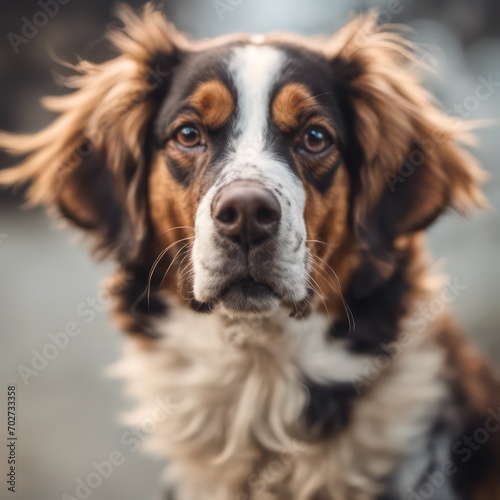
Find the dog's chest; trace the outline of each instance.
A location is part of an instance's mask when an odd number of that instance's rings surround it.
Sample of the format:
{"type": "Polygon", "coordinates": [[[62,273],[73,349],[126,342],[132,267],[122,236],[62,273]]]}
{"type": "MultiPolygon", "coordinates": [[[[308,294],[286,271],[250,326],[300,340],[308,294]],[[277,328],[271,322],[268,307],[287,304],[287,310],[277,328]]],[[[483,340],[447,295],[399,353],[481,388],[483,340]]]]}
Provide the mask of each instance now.
{"type": "Polygon", "coordinates": [[[418,440],[431,424],[442,395],[442,388],[434,381],[440,368],[441,357],[421,344],[394,362],[393,372],[412,361],[404,379],[378,382],[369,395],[356,399],[344,430],[327,438],[312,440],[303,417],[311,397],[306,382],[329,386],[354,383],[366,374],[367,357],[350,354],[343,343],[331,344],[327,339],[328,319],[320,314],[303,321],[292,320],[284,316],[274,320],[235,322],[213,315],[206,316],[184,310],[174,310],[157,325],[163,337],[150,349],[129,345],[121,371],[129,380],[129,387],[141,401],[140,409],[132,416],[134,425],[151,418],[159,404],[168,407],[147,443],[148,448],[170,458],[169,479],[179,485],[179,499],[204,498],[199,491],[211,491],[207,498],[265,498],[273,499],[290,498],[291,491],[299,498],[312,498],[313,491],[322,498],[335,491],[339,498],[375,498],[378,480],[392,473],[398,460],[409,451],[420,451],[418,440]],[[429,368],[425,374],[417,374],[419,360],[424,360],[429,368]],[[412,398],[408,392],[408,383],[416,384],[419,389],[412,398]],[[422,408],[415,414],[416,404],[422,408]]]}

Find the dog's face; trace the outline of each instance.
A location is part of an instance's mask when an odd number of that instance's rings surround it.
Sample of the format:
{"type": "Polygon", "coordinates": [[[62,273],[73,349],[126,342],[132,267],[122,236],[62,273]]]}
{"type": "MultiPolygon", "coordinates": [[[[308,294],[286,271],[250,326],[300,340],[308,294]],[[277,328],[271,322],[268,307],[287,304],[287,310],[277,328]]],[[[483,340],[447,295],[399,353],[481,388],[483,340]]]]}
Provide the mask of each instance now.
{"type": "Polygon", "coordinates": [[[182,191],[187,203],[162,203],[153,210],[156,226],[160,231],[176,225],[175,221],[181,220],[195,228],[191,255],[193,293],[197,302],[221,306],[230,313],[264,313],[277,310],[283,304],[294,305],[304,302],[309,295],[311,266],[307,238],[318,231],[314,224],[325,225],[325,217],[340,211],[345,215],[343,192],[335,196],[333,185],[346,179],[338,171],[343,162],[342,153],[345,128],[335,92],[333,75],[326,58],[307,50],[294,47],[250,43],[235,43],[190,55],[175,71],[172,81],[172,90],[163,103],[155,125],[156,142],[162,146],[154,169],[151,190],[154,202],[167,198],[165,191],[182,191]],[[316,213],[316,217],[306,216],[306,206],[316,213]],[[189,212],[189,217],[183,217],[182,211],[189,212]]]}
{"type": "Polygon", "coordinates": [[[62,215],[94,235],[101,250],[114,254],[125,270],[151,278],[158,267],[161,275],[155,288],[169,290],[202,310],[222,309],[231,315],[270,314],[283,307],[298,315],[318,296],[330,298],[329,304],[334,310],[340,301],[338,284],[366,295],[394,274],[401,249],[449,206],[462,209],[482,202],[476,183],[480,176],[472,158],[454,144],[462,138],[462,128],[439,112],[410,71],[413,58],[401,38],[378,28],[372,15],[355,20],[335,36],[322,42],[287,36],[238,36],[199,44],[186,41],[149,6],[140,18],[126,9],[121,15],[127,27],[110,35],[122,55],[98,66],[83,62],[76,69],[83,74],[69,82],[78,92],[47,101],[47,105],[62,116],[44,131],[31,137],[0,136],[0,143],[17,153],[33,153],[20,167],[1,173],[0,182],[33,181],[29,199],[56,206],[62,215]],[[334,284],[330,271],[336,271],[339,282],[334,284]]]}

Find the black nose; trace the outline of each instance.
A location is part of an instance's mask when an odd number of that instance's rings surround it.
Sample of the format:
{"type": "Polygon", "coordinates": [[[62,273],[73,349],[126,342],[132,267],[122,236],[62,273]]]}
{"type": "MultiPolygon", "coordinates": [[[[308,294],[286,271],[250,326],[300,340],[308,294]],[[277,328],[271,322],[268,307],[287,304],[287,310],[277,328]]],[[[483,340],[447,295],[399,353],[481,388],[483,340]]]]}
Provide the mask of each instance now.
{"type": "Polygon", "coordinates": [[[256,182],[250,181],[235,181],[223,187],[215,197],[212,206],[212,216],[219,232],[245,245],[249,245],[261,243],[276,233],[281,217],[281,209],[278,201],[272,192],[256,182]]]}

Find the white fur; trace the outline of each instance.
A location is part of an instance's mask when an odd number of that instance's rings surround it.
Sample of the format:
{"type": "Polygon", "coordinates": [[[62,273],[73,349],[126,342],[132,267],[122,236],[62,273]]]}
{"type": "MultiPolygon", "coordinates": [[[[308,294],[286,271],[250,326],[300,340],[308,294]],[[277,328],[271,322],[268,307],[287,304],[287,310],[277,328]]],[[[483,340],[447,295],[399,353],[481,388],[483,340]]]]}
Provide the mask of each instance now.
{"type": "Polygon", "coordinates": [[[248,162],[254,158],[247,158],[246,150],[257,155],[263,152],[265,127],[269,116],[269,105],[271,89],[284,62],[284,54],[277,49],[267,46],[256,46],[249,45],[236,48],[233,53],[229,68],[231,74],[235,82],[238,94],[239,111],[236,129],[243,134],[238,141],[237,154],[245,154],[246,156],[239,161],[248,162]]]}
{"type": "MultiPolygon", "coordinates": [[[[319,492],[327,498],[343,500],[376,498],[382,480],[393,472],[406,457],[423,452],[427,444],[425,439],[448,392],[443,379],[444,354],[432,339],[432,324],[424,331],[411,331],[414,338],[373,383],[368,392],[356,401],[348,428],[337,436],[311,443],[305,441],[301,418],[308,396],[304,383],[305,377],[320,381],[355,380],[360,360],[342,347],[342,343],[331,344],[326,341],[327,319],[317,312],[305,321],[291,319],[284,315],[248,321],[229,319],[219,314],[200,315],[180,306],[173,306],[165,320],[156,325],[164,337],[149,349],[130,342],[119,372],[128,378],[130,391],[141,400],[140,410],[133,415],[131,422],[137,425],[151,417],[158,400],[169,401],[173,409],[148,441],[149,448],[169,458],[168,480],[178,488],[176,499],[183,500],[310,499],[319,492]],[[272,472],[277,466],[282,473],[272,472]]],[[[371,356],[362,356],[364,362],[370,362],[371,356]]]]}

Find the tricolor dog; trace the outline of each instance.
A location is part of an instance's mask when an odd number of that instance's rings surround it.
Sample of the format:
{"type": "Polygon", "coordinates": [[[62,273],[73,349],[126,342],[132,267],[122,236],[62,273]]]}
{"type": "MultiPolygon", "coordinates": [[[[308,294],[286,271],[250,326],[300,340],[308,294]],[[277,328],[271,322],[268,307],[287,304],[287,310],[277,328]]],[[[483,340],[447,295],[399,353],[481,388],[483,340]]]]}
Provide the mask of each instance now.
{"type": "Polygon", "coordinates": [[[443,114],[419,82],[417,50],[391,28],[377,25],[375,13],[357,17],[332,37],[311,39],[285,34],[228,36],[209,41],[192,41],[177,32],[156,9],[148,5],[138,16],[125,7],[119,12],[124,26],[109,33],[119,55],[101,64],[79,61],[67,83],[73,92],[43,101],[58,117],[46,129],[32,135],[0,135],[1,147],[24,158],[19,165],[0,172],[3,186],[29,181],[28,201],[46,205],[89,235],[99,256],[113,259],[119,267],[107,286],[114,302],[113,317],[127,334],[124,359],[117,368],[140,403],[131,420],[138,425],[154,413],[159,401],[171,406],[146,445],[166,459],[167,498],[178,500],[295,500],[499,499],[500,390],[489,368],[454,325],[445,306],[461,288],[429,272],[430,262],[425,249],[424,230],[449,208],[463,213],[486,204],[478,187],[484,175],[464,146],[470,139],[466,125],[443,114]]]}

